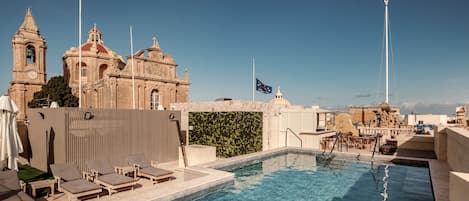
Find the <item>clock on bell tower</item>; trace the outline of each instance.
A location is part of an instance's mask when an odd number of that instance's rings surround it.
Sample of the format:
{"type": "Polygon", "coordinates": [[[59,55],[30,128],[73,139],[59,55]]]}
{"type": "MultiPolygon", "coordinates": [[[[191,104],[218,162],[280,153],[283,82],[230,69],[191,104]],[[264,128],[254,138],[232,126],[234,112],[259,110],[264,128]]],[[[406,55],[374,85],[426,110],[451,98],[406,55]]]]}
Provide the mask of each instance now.
{"type": "Polygon", "coordinates": [[[47,48],[45,39],[40,33],[33,16],[30,8],[28,8],[23,22],[18,30],[12,40],[13,60],[13,75],[11,84],[8,91],[9,96],[13,99],[20,109],[20,112],[17,117],[18,120],[22,120],[26,119],[27,103],[32,100],[35,92],[40,91],[42,86],[46,83],[46,50],[47,48]]]}

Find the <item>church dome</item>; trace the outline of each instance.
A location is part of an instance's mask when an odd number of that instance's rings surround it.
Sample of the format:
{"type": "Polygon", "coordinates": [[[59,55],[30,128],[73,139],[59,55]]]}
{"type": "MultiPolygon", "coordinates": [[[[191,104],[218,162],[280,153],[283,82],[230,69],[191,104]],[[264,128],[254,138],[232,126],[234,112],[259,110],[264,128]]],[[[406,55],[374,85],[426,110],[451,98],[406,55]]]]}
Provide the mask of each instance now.
{"type": "Polygon", "coordinates": [[[274,104],[285,105],[290,105],[290,103],[287,99],[283,98],[283,95],[280,90],[280,87],[278,87],[278,89],[274,99],[273,98],[270,102],[274,104]]]}
{"type": "Polygon", "coordinates": [[[102,34],[100,30],[96,28],[98,27],[96,25],[95,23],[93,27],[88,33],[88,39],[86,43],[81,46],[81,50],[84,51],[95,51],[98,53],[109,54],[110,50],[105,46],[102,40],[102,34]]]}
{"type": "Polygon", "coordinates": [[[391,107],[385,102],[382,102],[379,106],[379,108],[383,111],[390,112],[391,111],[391,107]]]}

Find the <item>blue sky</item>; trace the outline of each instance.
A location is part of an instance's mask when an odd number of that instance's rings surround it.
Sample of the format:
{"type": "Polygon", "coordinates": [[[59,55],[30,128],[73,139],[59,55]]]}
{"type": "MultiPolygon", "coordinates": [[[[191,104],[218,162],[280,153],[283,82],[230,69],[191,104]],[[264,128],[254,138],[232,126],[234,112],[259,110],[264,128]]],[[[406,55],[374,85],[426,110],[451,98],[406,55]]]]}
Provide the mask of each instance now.
{"type": "MultiPolygon", "coordinates": [[[[214,0],[183,0],[161,1],[135,0],[131,1],[106,0],[83,0],[83,31],[84,37],[94,22],[103,33],[103,40],[108,47],[124,56],[129,54],[129,25],[134,27],[134,50],[152,46],[151,36],[157,36],[163,51],[170,53],[179,65],[179,75],[183,76],[184,67],[189,69],[191,82],[190,97],[192,101],[212,100],[218,97],[230,97],[236,99],[251,99],[252,89],[251,59],[255,56],[257,77],[274,88],[280,86],[285,97],[293,103],[308,106],[316,104],[326,107],[343,107],[349,105],[369,105],[384,101],[383,25],[384,17],[384,3],[380,0],[261,0],[257,1],[241,0],[224,1],[214,0]]],[[[390,14],[392,46],[392,60],[390,76],[390,103],[403,106],[404,111],[443,113],[454,113],[453,105],[469,102],[469,22],[468,1],[460,0],[390,0],[390,14]]],[[[8,0],[3,2],[0,11],[0,94],[6,92],[11,78],[12,55],[11,40],[23,20],[26,8],[32,6],[33,14],[41,32],[47,40],[47,69],[49,76],[62,74],[62,56],[65,51],[78,43],[78,0],[8,0]]],[[[256,100],[269,101],[273,96],[256,93],[256,100]]]]}

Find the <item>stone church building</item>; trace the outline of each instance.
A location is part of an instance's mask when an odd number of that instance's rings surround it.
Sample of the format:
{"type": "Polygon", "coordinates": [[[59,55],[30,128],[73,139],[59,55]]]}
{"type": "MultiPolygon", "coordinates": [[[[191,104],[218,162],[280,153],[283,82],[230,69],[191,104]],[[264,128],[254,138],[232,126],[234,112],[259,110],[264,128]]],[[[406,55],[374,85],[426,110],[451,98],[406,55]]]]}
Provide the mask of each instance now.
{"type": "MultiPolygon", "coordinates": [[[[119,55],[107,47],[103,41],[103,35],[95,25],[88,33],[88,41],[80,46],[82,53],[82,64],[81,75],[82,89],[81,104],[83,108],[146,109],[144,110],[169,109],[170,103],[185,102],[189,101],[189,82],[187,68],[183,78],[179,78],[176,72],[177,65],[172,56],[162,51],[156,38],[154,37],[152,46],[138,51],[132,56],[127,56],[127,62],[119,55]]],[[[25,119],[27,103],[33,99],[33,94],[41,89],[42,85],[46,83],[46,66],[45,57],[47,46],[44,38],[40,33],[29,8],[22,24],[12,40],[13,56],[13,78],[8,93],[21,109],[17,119],[25,119]]],[[[79,97],[79,51],[78,47],[72,47],[63,54],[63,68],[64,76],[75,96],[79,97]]]]}

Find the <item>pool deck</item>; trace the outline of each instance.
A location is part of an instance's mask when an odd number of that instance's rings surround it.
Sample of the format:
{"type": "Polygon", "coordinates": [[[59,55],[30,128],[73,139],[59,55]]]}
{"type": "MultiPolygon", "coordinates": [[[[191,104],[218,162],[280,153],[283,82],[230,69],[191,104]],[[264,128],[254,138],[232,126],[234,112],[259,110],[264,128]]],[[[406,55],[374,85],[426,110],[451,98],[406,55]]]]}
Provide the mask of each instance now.
{"type": "MultiPolygon", "coordinates": [[[[221,185],[231,184],[235,176],[231,173],[208,168],[202,168],[198,167],[190,168],[181,168],[177,167],[177,162],[171,162],[173,163],[160,164],[158,167],[174,171],[175,179],[158,183],[153,185],[150,180],[141,177],[138,183],[134,190],[125,190],[115,193],[110,196],[103,189],[99,199],[95,196],[86,197],[86,200],[95,200],[104,201],[111,200],[115,201],[142,200],[162,201],[173,200],[185,197],[204,190],[205,189],[221,185]]],[[[46,199],[50,201],[64,201],[69,199],[64,193],[60,193],[46,199]]]]}
{"type": "MultiPolygon", "coordinates": [[[[159,167],[175,171],[175,179],[159,183],[154,185],[147,179],[141,178],[137,186],[134,190],[126,190],[116,193],[108,197],[106,190],[102,193],[100,198],[92,197],[88,200],[98,200],[102,201],[113,200],[159,200],[163,201],[170,200],[176,200],[190,197],[194,198],[202,194],[210,191],[214,187],[218,187],[231,184],[234,180],[234,174],[214,169],[221,168],[239,164],[254,160],[259,160],[269,157],[286,153],[297,153],[320,154],[324,151],[310,149],[289,147],[275,149],[224,159],[220,159],[216,161],[200,165],[187,168],[179,168],[175,162],[160,165],[159,167]]],[[[435,200],[436,201],[449,201],[448,190],[449,177],[448,172],[448,167],[445,162],[440,161],[433,159],[426,159],[410,157],[404,157],[393,155],[389,156],[385,155],[375,155],[375,162],[388,162],[394,159],[402,159],[422,161],[428,161],[435,200]]],[[[371,152],[367,151],[359,151],[355,152],[334,152],[336,159],[341,159],[367,161],[371,161],[371,152]]],[[[69,199],[62,192],[52,197],[47,198],[47,200],[61,201],[69,199]]]]}

